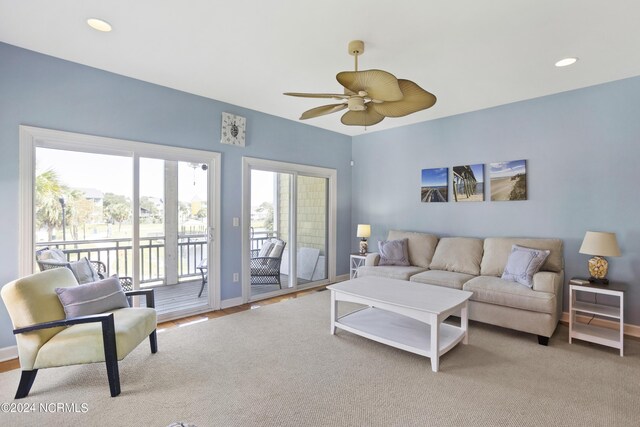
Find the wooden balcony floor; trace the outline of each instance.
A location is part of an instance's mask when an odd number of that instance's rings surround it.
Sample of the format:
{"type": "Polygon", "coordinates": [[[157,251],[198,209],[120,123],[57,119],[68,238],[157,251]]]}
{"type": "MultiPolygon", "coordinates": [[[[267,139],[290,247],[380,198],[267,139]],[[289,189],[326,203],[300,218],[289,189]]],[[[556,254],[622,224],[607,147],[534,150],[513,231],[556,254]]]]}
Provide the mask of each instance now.
{"type": "MultiPolygon", "coordinates": [[[[180,284],[154,286],[155,292],[155,302],[158,315],[166,314],[171,312],[201,308],[207,304],[208,292],[208,285],[206,285],[200,298],[197,297],[201,286],[201,279],[194,279],[194,280],[178,283],[180,284]]],[[[251,296],[254,297],[261,294],[273,292],[280,289],[278,285],[251,285],[251,296]]],[[[281,275],[281,281],[283,284],[283,289],[286,289],[286,283],[288,283],[288,275],[281,275]]],[[[299,279],[300,284],[309,282],[299,279]]]]}

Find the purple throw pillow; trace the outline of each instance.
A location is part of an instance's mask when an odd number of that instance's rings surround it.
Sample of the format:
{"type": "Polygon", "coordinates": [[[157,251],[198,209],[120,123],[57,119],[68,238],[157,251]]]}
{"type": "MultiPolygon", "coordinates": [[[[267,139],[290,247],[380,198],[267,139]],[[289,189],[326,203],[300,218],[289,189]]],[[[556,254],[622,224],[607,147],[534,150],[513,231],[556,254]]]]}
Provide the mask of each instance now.
{"type": "Polygon", "coordinates": [[[383,266],[395,265],[398,266],[410,266],[408,254],[408,239],[403,239],[401,240],[379,241],[378,244],[378,248],[380,255],[380,259],[378,265],[383,266]]]}

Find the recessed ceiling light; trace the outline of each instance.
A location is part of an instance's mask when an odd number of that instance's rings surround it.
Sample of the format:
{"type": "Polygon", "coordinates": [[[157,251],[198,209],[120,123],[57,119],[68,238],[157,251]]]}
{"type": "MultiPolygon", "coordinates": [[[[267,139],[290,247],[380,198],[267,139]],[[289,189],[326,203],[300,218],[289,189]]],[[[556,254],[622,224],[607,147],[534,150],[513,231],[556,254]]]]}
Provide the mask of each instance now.
{"type": "Polygon", "coordinates": [[[578,58],[576,57],[570,57],[559,60],[555,64],[555,66],[558,67],[563,67],[567,66],[572,65],[577,62],[578,58]]]}
{"type": "Polygon", "coordinates": [[[87,20],[87,24],[94,29],[103,32],[109,32],[112,30],[112,26],[107,22],[103,20],[95,18],[90,18],[88,19],[87,20]]]}

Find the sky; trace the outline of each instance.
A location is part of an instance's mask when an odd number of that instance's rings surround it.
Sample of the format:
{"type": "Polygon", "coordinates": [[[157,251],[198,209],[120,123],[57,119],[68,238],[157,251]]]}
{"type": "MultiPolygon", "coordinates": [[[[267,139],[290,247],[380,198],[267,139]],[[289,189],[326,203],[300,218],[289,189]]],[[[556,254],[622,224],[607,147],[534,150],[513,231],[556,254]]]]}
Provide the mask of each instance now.
{"type": "Polygon", "coordinates": [[[497,178],[508,177],[513,176],[519,173],[526,173],[526,160],[514,160],[516,161],[499,162],[490,164],[490,174],[491,178],[497,178]]]}
{"type": "Polygon", "coordinates": [[[432,169],[422,169],[422,186],[432,187],[435,186],[439,187],[442,186],[447,186],[448,182],[448,168],[436,168],[432,169]]]}
{"type": "MultiPolygon", "coordinates": [[[[113,193],[131,198],[133,174],[132,168],[133,160],[128,157],[40,148],[36,149],[36,174],[50,169],[54,170],[63,184],[73,188],[94,188],[106,193],[113,193]]],[[[178,182],[179,200],[189,202],[196,196],[204,202],[207,198],[207,173],[199,167],[195,168],[187,162],[179,162],[178,171],[178,182]]],[[[164,164],[163,160],[141,158],[140,167],[140,196],[156,197],[164,199],[164,164]]]]}

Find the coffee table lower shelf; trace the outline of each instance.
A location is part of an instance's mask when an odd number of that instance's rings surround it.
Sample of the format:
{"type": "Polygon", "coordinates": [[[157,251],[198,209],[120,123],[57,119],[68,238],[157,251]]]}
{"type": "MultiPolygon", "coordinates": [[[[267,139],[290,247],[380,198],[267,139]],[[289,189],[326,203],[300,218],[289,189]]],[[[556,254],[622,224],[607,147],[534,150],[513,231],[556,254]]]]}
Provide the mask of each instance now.
{"type": "Polygon", "coordinates": [[[464,339],[465,331],[458,327],[440,322],[438,337],[438,355],[431,350],[431,325],[400,314],[372,307],[368,307],[348,314],[338,318],[335,323],[335,327],[393,347],[431,358],[434,356],[438,357],[444,354],[464,339]]]}

